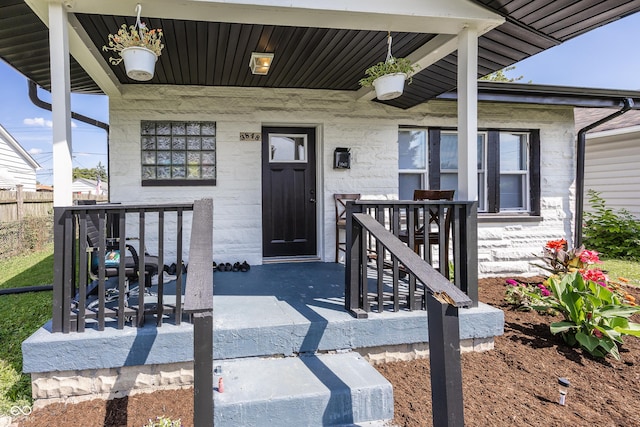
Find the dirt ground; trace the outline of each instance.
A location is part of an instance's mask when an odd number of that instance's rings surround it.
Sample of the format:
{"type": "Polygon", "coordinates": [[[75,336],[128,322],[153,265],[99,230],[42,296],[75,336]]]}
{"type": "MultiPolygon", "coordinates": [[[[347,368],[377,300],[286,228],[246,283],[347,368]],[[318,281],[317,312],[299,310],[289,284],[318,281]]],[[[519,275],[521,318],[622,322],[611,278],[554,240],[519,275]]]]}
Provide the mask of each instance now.
{"type": "MultiPolygon", "coordinates": [[[[548,325],[554,319],[534,312],[513,311],[503,302],[505,283],[503,278],[480,280],[480,300],[505,310],[505,335],[495,338],[495,349],[484,353],[467,353],[462,355],[463,385],[465,426],[613,426],[640,427],[640,339],[627,337],[621,351],[622,360],[597,360],[579,350],[568,348],[560,338],[550,334],[548,325]],[[557,380],[561,377],[569,379],[571,383],[565,406],[559,406],[557,380]]],[[[160,415],[183,420],[183,427],[192,426],[193,412],[193,389],[142,394],[106,402],[97,400],[70,405],[54,404],[33,412],[30,416],[19,421],[18,426],[122,426],[141,427],[150,419],[160,415]]],[[[377,366],[378,370],[393,384],[395,405],[394,425],[407,427],[432,425],[428,359],[408,362],[395,362],[377,366]]],[[[640,323],[640,315],[636,315],[634,320],[640,323]]]]}

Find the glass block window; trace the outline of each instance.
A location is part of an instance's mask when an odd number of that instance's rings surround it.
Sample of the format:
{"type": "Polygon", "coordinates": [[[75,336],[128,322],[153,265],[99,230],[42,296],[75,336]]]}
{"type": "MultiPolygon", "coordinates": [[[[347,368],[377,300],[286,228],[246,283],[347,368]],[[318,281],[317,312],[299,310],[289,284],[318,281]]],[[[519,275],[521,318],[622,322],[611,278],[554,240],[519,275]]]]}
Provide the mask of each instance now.
{"type": "Polygon", "coordinates": [[[141,121],[141,144],[142,186],[193,185],[215,185],[216,175],[216,122],[184,122],[162,121],[141,121]]]}

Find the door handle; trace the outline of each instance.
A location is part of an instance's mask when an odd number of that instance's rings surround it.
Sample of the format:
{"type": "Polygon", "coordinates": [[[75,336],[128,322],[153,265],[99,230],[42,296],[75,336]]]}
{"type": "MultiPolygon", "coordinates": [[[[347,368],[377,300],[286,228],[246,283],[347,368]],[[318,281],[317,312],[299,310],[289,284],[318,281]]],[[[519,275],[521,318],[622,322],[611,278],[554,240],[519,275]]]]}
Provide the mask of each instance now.
{"type": "Polygon", "coordinates": [[[310,197],[309,202],[314,203],[316,203],[316,199],[315,198],[311,198],[310,197]]]}

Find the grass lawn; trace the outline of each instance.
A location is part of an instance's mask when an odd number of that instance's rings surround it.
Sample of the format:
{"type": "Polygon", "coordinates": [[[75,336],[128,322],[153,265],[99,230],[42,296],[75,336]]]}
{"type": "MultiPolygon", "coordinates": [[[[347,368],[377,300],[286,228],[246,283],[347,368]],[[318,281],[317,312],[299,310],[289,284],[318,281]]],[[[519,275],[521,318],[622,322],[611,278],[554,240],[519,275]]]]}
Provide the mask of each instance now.
{"type": "MultiPolygon", "coordinates": [[[[52,291],[46,292],[36,292],[8,295],[0,295],[0,367],[0,414],[8,414],[10,409],[14,405],[23,405],[31,403],[31,393],[30,376],[22,373],[22,358],[21,343],[51,318],[52,291]]],[[[52,284],[53,278],[53,244],[44,250],[0,261],[0,289],[52,284]]]]}
{"type": "Polygon", "coordinates": [[[610,279],[615,280],[620,277],[622,277],[630,280],[630,284],[637,286],[640,286],[640,262],[634,262],[622,260],[604,260],[602,265],[599,266],[607,272],[610,279]]]}

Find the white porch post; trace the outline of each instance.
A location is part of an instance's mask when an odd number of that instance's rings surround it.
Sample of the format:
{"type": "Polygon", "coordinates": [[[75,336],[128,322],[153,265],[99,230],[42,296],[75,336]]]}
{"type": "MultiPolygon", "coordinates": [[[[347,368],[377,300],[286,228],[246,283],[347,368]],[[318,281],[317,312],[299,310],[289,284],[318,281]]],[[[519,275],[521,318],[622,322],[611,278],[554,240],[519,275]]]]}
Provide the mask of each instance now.
{"type": "Polygon", "coordinates": [[[477,31],[467,28],[458,35],[458,63],[457,68],[458,78],[457,92],[458,96],[458,200],[478,201],[477,151],[477,58],[478,54],[477,31]]]}
{"type": "Polygon", "coordinates": [[[49,7],[50,55],[51,77],[52,109],[53,135],[53,167],[54,207],[72,206],[72,153],[71,130],[70,81],[69,49],[68,36],[68,20],[66,8],[59,2],[51,1],[49,7]]]}

